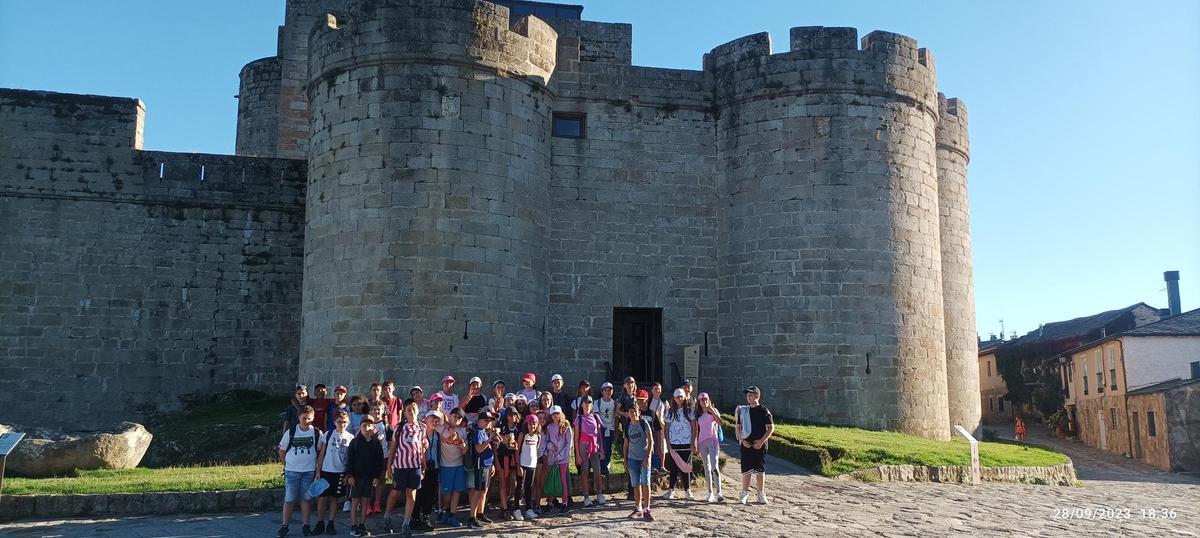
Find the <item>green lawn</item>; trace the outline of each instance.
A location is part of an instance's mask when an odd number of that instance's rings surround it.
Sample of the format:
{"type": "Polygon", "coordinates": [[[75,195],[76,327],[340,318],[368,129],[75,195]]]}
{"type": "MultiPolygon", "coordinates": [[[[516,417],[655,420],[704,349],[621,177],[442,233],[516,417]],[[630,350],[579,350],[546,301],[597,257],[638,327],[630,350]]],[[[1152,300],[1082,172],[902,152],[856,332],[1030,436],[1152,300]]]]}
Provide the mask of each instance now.
{"type": "MultiPolygon", "coordinates": [[[[932,466],[969,465],[969,444],[961,438],[949,442],[937,441],[895,432],[866,430],[855,428],[791,423],[786,421],[777,423],[770,450],[772,454],[782,457],[826,476],[835,476],[879,465],[906,464],[932,466]]],[[[1017,466],[1050,466],[1067,462],[1066,456],[1051,451],[1019,444],[992,442],[980,442],[980,463],[986,467],[1017,466]]],[[[728,423],[733,424],[733,416],[725,416],[728,423]]]]}
{"type": "Polygon", "coordinates": [[[278,460],[273,447],[278,441],[283,429],[280,413],[287,408],[289,395],[272,395],[251,391],[232,391],[214,395],[206,400],[191,403],[183,411],[154,417],[147,421],[146,427],[155,436],[142,463],[142,467],[187,467],[217,465],[250,465],[268,463],[278,460]]]}
{"type": "Polygon", "coordinates": [[[279,488],[283,486],[280,464],[263,464],[261,465],[165,468],[156,469],[140,468],[121,470],[103,470],[79,471],[77,476],[40,479],[6,478],[4,482],[4,495],[68,494],[95,494],[232,490],[241,489],[279,488]]]}

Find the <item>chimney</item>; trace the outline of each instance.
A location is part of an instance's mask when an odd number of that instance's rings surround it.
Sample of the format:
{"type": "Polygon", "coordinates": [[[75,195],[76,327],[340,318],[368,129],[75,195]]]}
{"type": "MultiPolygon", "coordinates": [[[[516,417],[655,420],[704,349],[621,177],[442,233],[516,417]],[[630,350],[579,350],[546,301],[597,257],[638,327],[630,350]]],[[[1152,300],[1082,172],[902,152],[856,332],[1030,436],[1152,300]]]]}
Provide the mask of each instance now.
{"type": "Polygon", "coordinates": [[[1170,316],[1178,316],[1181,312],[1181,304],[1179,286],[1179,271],[1165,271],[1164,278],[1167,284],[1168,299],[1170,316]]]}

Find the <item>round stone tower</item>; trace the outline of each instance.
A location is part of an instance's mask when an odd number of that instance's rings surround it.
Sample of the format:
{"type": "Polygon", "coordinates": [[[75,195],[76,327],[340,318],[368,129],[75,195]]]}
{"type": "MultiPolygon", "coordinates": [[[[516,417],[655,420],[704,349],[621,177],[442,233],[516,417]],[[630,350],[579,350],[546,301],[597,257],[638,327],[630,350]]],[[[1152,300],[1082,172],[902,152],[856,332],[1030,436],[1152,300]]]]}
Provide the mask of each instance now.
{"type": "Polygon", "coordinates": [[[508,8],[471,0],[350,0],[343,11],[318,20],[309,41],[311,117],[300,380],[348,380],[358,389],[381,378],[395,378],[402,387],[411,383],[436,384],[444,373],[478,372],[480,361],[488,359],[488,372],[511,376],[541,366],[547,291],[546,271],[551,97],[545,85],[555,66],[556,32],[532,16],[510,21],[508,8]]]}
{"type": "Polygon", "coordinates": [[[981,417],[981,404],[973,278],[973,270],[966,171],[969,158],[969,138],[967,126],[967,109],[960,100],[939,94],[939,120],[936,133],[944,307],[945,311],[948,397],[951,426],[960,425],[972,433],[979,428],[981,417]]]}
{"type": "Polygon", "coordinates": [[[241,156],[274,157],[277,149],[278,107],[280,83],[280,64],[277,57],[273,56],[253,61],[244,66],[239,75],[240,81],[238,99],[238,107],[236,141],[236,154],[241,156]]]}
{"type": "Polygon", "coordinates": [[[718,145],[723,165],[718,180],[723,198],[719,245],[719,295],[722,395],[725,401],[740,401],[742,385],[770,378],[764,400],[779,415],[906,432],[936,439],[949,438],[939,229],[936,133],[938,106],[932,57],[909,37],[883,32],[868,33],[859,50],[856,29],[808,27],[791,29],[791,52],[772,55],[768,34],[752,35],[715,48],[704,60],[714,87],[718,145]]]}

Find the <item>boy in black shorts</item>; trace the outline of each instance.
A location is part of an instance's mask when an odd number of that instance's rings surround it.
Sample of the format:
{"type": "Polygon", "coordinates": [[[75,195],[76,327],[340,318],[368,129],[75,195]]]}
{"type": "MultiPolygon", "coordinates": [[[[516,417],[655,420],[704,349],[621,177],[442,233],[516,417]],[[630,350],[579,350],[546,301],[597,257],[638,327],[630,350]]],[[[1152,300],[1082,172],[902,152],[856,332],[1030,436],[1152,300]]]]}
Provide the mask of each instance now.
{"type": "Polygon", "coordinates": [[[744,391],[748,406],[738,406],[736,413],[736,433],[739,441],[742,479],[742,488],[738,499],[742,505],[748,502],[750,480],[752,476],[757,476],[758,503],[763,504],[769,503],[764,489],[765,473],[765,456],[767,443],[774,430],[773,417],[770,411],[760,403],[761,391],[757,386],[749,386],[744,391]]]}
{"type": "Polygon", "coordinates": [[[374,495],[375,489],[382,482],[385,469],[385,450],[381,441],[375,433],[374,420],[365,416],[360,424],[359,434],[351,441],[346,453],[346,483],[350,488],[351,504],[351,534],[356,537],[369,535],[365,527],[366,510],[374,495]]]}

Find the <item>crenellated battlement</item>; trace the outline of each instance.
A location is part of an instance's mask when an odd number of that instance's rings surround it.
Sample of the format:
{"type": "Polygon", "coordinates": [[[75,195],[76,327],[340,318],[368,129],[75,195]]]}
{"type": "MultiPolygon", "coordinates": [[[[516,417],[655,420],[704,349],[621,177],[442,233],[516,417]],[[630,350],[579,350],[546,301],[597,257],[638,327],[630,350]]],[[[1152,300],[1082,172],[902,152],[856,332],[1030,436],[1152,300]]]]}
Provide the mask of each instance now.
{"type": "Polygon", "coordinates": [[[963,158],[969,159],[968,111],[966,105],[959,98],[948,98],[940,92],[938,96],[939,108],[939,119],[936,134],[938,148],[953,151],[961,154],[963,158]]]}
{"type": "Polygon", "coordinates": [[[753,34],[716,47],[704,57],[704,70],[712,74],[718,101],[781,97],[785,95],[836,93],[875,95],[892,95],[922,106],[931,116],[937,114],[935,65],[932,52],[918,47],[915,39],[891,32],[873,31],[859,40],[855,28],[814,26],[792,28],[790,32],[790,48],[788,52],[772,53],[770,36],[766,33],[753,34]]]}
{"type": "Polygon", "coordinates": [[[310,79],[313,83],[333,77],[354,67],[413,62],[419,63],[474,64],[487,67],[504,76],[528,79],[545,86],[554,70],[557,52],[557,32],[542,20],[532,16],[524,16],[513,20],[507,7],[478,0],[351,0],[343,13],[333,13],[324,20],[318,20],[310,35],[310,79]]]}

